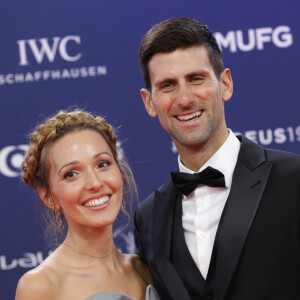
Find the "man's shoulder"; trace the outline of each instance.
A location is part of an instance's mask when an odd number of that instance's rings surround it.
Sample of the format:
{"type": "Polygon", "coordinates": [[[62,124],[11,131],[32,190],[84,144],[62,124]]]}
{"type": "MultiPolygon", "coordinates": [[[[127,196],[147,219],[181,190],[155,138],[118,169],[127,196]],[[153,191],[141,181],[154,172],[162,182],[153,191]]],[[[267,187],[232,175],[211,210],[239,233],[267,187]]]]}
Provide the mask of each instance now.
{"type": "Polygon", "coordinates": [[[240,135],[241,136],[237,136],[240,141],[241,141],[242,145],[241,150],[242,148],[245,153],[245,149],[249,152],[253,151],[262,153],[264,152],[268,160],[277,161],[291,160],[292,161],[299,162],[300,164],[300,155],[298,154],[293,153],[285,151],[275,149],[267,148],[256,143],[250,140],[245,137],[240,135]]]}
{"type": "Polygon", "coordinates": [[[168,180],[156,189],[141,202],[138,206],[138,208],[144,210],[148,210],[153,205],[155,197],[158,194],[156,193],[163,194],[167,191],[172,181],[170,180],[172,179],[168,179],[168,180]]]}
{"type": "Polygon", "coordinates": [[[247,161],[254,158],[254,161],[261,162],[267,161],[272,163],[272,167],[273,171],[278,170],[287,174],[298,173],[300,172],[300,155],[293,153],[285,151],[274,149],[266,148],[251,141],[244,137],[240,136],[239,139],[242,141],[243,161],[247,161]]]}
{"type": "Polygon", "coordinates": [[[266,148],[265,150],[267,155],[269,159],[276,160],[288,160],[292,161],[296,163],[300,163],[300,155],[298,154],[293,153],[285,151],[273,149],[270,149],[266,148]]]}
{"type": "Polygon", "coordinates": [[[297,176],[298,179],[300,175],[300,155],[299,155],[292,153],[278,150],[270,149],[265,149],[267,160],[271,161],[273,165],[273,171],[278,170],[281,174],[296,176],[297,176]]]}

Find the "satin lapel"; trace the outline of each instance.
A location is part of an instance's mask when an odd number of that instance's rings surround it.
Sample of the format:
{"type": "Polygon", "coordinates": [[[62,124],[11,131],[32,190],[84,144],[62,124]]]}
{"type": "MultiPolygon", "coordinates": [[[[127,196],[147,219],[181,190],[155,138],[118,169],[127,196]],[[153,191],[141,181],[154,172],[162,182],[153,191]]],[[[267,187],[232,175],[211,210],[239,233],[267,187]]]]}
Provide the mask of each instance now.
{"type": "Polygon", "coordinates": [[[221,300],[224,299],[225,295],[236,268],[246,239],[261,200],[272,166],[272,162],[266,160],[263,148],[243,138],[240,153],[233,177],[233,182],[229,196],[222,216],[217,235],[215,245],[217,250],[216,255],[215,292],[215,299],[221,300]]]}
{"type": "Polygon", "coordinates": [[[179,195],[171,180],[161,189],[156,191],[153,209],[153,218],[152,231],[154,260],[158,271],[164,284],[174,300],[177,299],[191,299],[185,288],[173,265],[170,262],[170,252],[172,232],[174,212],[176,200],[179,195]]]}

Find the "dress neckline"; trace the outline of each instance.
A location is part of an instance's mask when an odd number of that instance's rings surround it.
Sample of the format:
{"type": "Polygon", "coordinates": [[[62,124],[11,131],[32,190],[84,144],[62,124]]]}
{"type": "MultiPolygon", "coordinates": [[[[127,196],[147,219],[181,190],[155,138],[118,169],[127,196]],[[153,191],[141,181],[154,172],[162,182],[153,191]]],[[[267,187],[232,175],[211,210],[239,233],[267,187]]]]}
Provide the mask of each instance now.
{"type": "MultiPolygon", "coordinates": [[[[112,291],[101,291],[87,298],[86,300],[131,300],[135,300],[135,299],[127,295],[120,292],[112,291]]],[[[160,299],[157,293],[154,288],[150,283],[147,287],[146,292],[146,300],[160,300],[160,299]]]]}

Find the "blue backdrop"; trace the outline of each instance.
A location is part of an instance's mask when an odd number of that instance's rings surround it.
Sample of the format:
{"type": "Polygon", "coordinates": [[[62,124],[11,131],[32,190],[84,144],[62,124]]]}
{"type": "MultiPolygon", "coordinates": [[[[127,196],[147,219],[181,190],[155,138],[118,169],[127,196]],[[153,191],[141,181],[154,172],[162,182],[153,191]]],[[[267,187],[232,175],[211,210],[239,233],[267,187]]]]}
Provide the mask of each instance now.
{"type": "MultiPolygon", "coordinates": [[[[248,1],[234,0],[221,1],[185,0],[159,0],[145,1],[139,0],[117,1],[39,0],[21,1],[12,0],[0,3],[0,99],[1,103],[0,116],[1,133],[0,146],[0,183],[2,208],[0,212],[0,300],[13,299],[17,282],[21,275],[41,262],[48,253],[47,242],[44,240],[39,211],[34,208],[38,198],[20,181],[20,165],[28,144],[27,134],[45,117],[61,109],[76,105],[104,116],[116,127],[120,126],[119,134],[122,149],[127,156],[134,172],[139,189],[140,201],[168,178],[169,171],[177,168],[177,156],[170,138],[161,128],[158,121],[148,117],[139,94],[140,88],[144,87],[138,64],[138,50],[141,38],[154,23],[171,17],[188,16],[207,24],[215,34],[223,51],[225,65],[231,69],[234,83],[234,96],[225,105],[228,127],[267,147],[300,153],[300,139],[299,100],[300,88],[299,63],[300,44],[299,0],[248,1]]],[[[120,231],[115,232],[117,246],[125,252],[134,252],[133,238],[130,230],[120,231]]]]}

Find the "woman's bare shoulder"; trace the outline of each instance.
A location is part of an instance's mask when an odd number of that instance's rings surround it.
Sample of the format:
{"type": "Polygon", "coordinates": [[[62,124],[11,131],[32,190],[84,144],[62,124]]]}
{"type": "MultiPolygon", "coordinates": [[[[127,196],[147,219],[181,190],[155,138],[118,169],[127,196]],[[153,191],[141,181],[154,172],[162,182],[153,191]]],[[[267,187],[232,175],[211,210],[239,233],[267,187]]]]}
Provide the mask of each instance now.
{"type": "Polygon", "coordinates": [[[147,285],[153,283],[152,280],[152,278],[148,267],[146,264],[138,255],[134,254],[127,254],[127,257],[130,263],[135,270],[140,276],[147,285]]]}
{"type": "Polygon", "coordinates": [[[56,296],[60,280],[56,270],[52,267],[46,264],[42,264],[34,269],[24,274],[20,279],[18,283],[16,292],[16,296],[15,300],[38,300],[42,299],[45,300],[58,298],[56,296]]]}

